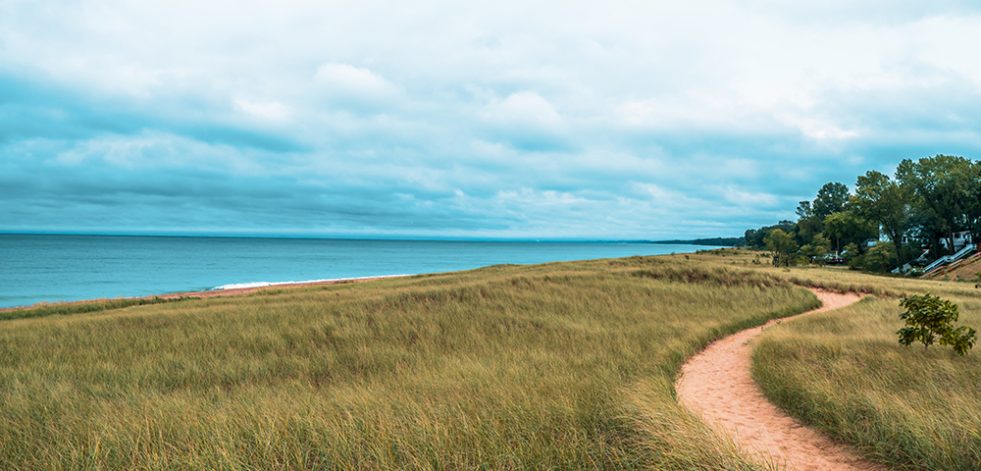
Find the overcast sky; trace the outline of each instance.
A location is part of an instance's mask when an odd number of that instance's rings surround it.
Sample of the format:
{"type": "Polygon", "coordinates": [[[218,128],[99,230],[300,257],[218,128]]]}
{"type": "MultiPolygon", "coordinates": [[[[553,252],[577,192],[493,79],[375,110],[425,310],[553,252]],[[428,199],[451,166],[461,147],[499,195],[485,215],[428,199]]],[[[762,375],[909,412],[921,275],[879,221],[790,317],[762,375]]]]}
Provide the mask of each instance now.
{"type": "Polygon", "coordinates": [[[791,216],[798,200],[811,198],[824,181],[848,183],[870,168],[891,172],[899,160],[944,153],[978,157],[981,144],[981,11],[969,2],[824,1],[812,2],[743,1],[495,2],[370,1],[288,2],[208,1],[0,1],[0,230],[285,232],[335,235],[644,238],[738,235],[748,228],[791,216]]]}

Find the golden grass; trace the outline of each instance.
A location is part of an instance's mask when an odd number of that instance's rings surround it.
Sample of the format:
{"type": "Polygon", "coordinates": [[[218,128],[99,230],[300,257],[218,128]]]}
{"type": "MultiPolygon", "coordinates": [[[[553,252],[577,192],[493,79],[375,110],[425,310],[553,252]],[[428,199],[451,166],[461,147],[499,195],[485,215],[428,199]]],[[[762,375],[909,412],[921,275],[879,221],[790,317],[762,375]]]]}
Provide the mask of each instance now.
{"type": "Polygon", "coordinates": [[[0,469],[351,469],[570,469],[574,468],[759,469],[676,404],[672,384],[682,361],[714,339],[744,327],[813,307],[816,298],[771,274],[731,269],[683,259],[637,258],[518,267],[504,266],[461,273],[332,286],[272,289],[249,296],[180,301],[91,312],[34,311],[38,317],[0,321],[0,469]]]}
{"type": "MultiPolygon", "coordinates": [[[[902,326],[897,295],[929,292],[954,300],[961,309],[961,323],[981,328],[981,292],[971,284],[876,276],[838,269],[807,268],[784,270],[759,267],[760,271],[803,284],[843,290],[859,290],[878,294],[848,308],[781,324],[766,331],[754,349],[754,377],[771,400],[802,420],[819,428],[836,438],[855,445],[870,458],[896,468],[915,469],[974,470],[981,461],[981,352],[977,347],[965,357],[958,356],[946,347],[904,347],[898,344],[896,331],[902,326]]],[[[715,263],[746,260],[745,253],[735,257],[715,257],[715,263]]]]}

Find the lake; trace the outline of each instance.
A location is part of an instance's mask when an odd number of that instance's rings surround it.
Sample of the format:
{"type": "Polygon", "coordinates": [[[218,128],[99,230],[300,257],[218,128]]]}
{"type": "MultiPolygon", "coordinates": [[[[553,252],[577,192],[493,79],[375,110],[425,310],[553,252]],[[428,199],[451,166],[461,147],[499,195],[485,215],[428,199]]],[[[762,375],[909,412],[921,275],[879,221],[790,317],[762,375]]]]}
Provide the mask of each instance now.
{"type": "Polygon", "coordinates": [[[634,242],[442,241],[285,238],[57,235],[0,234],[0,307],[28,305],[39,302],[68,301],[96,298],[137,296],[214,289],[234,285],[441,272],[469,269],[498,264],[527,264],[588,259],[691,252],[712,247],[634,242]]]}

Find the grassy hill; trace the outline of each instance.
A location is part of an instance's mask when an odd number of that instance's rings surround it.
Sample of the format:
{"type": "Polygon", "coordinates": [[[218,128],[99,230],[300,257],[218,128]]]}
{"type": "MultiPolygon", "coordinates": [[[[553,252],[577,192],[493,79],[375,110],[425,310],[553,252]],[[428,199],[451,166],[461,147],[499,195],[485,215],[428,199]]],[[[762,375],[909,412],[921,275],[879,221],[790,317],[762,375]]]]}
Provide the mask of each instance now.
{"type": "Polygon", "coordinates": [[[776,269],[760,264],[759,255],[729,251],[726,257],[700,255],[692,257],[704,262],[746,266],[798,284],[872,293],[865,301],[841,310],[781,324],[767,330],[754,349],[753,376],[771,400],[795,416],[842,441],[853,444],[870,459],[887,464],[891,469],[975,470],[981,459],[981,350],[977,345],[967,356],[958,356],[946,347],[899,346],[896,331],[901,327],[899,297],[906,294],[932,293],[954,301],[960,309],[960,322],[981,330],[981,291],[973,284],[877,276],[836,268],[810,268],[776,269]]]}
{"type": "Polygon", "coordinates": [[[965,281],[971,281],[975,282],[979,281],[978,275],[981,275],[981,253],[964,259],[938,269],[924,276],[929,279],[940,280],[965,281]]]}
{"type": "MultiPolygon", "coordinates": [[[[683,360],[724,334],[814,307],[816,298],[793,283],[875,289],[881,296],[906,289],[904,282],[828,270],[777,270],[760,265],[758,254],[726,251],[692,256],[646,257],[526,266],[500,266],[466,272],[342,285],[267,289],[251,295],[136,305],[108,302],[98,308],[14,310],[0,324],[0,468],[313,469],[357,467],[383,469],[540,468],[763,469],[676,405],[672,384],[683,360]]],[[[946,379],[929,377],[930,382],[906,387],[944,390],[946,379]]],[[[963,284],[931,282],[942,293],[965,289],[963,284]]],[[[963,359],[938,357],[940,362],[964,361],[977,372],[978,354],[963,359]]],[[[969,304],[967,318],[980,325],[977,304],[969,304]]],[[[893,383],[876,378],[865,388],[890,388],[893,383]]],[[[812,385],[796,380],[787,387],[808,390],[812,385]]],[[[939,427],[965,426],[939,420],[939,427]]],[[[858,343],[856,349],[885,348],[858,343]]],[[[966,404],[981,408],[976,396],[966,404]]],[[[792,368],[810,368],[806,361],[792,368]]]]}
{"type": "Polygon", "coordinates": [[[750,464],[674,404],[672,382],[681,362],[711,340],[739,328],[806,309],[816,303],[812,295],[768,275],[743,276],[735,271],[660,258],[636,258],[522,267],[504,266],[455,274],[322,287],[269,289],[257,295],[173,302],[66,315],[0,321],[0,468],[289,468],[556,468],[595,467],[751,468],[750,464]]]}

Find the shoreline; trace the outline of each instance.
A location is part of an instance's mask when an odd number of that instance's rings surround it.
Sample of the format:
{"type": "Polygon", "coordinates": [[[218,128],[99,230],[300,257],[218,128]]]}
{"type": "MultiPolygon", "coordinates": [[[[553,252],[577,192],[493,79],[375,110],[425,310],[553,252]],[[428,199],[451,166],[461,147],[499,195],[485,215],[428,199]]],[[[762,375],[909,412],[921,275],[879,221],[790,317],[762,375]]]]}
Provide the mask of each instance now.
{"type": "MultiPolygon", "coordinates": [[[[396,241],[364,240],[352,245],[350,241],[304,240],[321,245],[298,246],[292,241],[284,244],[272,239],[265,242],[231,242],[227,239],[186,242],[175,237],[165,242],[145,241],[121,251],[120,246],[130,246],[110,239],[115,236],[89,235],[84,244],[61,238],[60,234],[50,234],[53,240],[34,239],[24,249],[12,244],[12,264],[0,270],[0,279],[11,279],[0,290],[0,313],[48,307],[53,310],[72,309],[71,304],[97,301],[106,304],[131,304],[135,302],[151,302],[152,298],[205,297],[234,294],[246,289],[276,285],[281,286],[352,281],[345,278],[318,279],[323,275],[368,275],[361,278],[373,279],[385,274],[443,273],[476,269],[499,264],[527,265],[635,256],[654,256],[712,250],[712,246],[678,245],[651,243],[618,242],[555,244],[544,240],[542,245],[504,242],[465,246],[447,245],[442,241],[396,241]],[[170,253],[189,249],[195,256],[193,272],[182,269],[187,262],[172,263],[170,253]],[[337,263],[340,268],[334,273],[323,273],[323,266],[337,263]],[[278,268],[259,275],[254,268],[266,265],[278,268]],[[387,248],[378,254],[359,251],[379,247],[387,248]],[[294,262],[285,259],[299,256],[294,262]]],[[[17,237],[43,237],[36,233],[17,237]]],[[[1,239],[10,234],[0,234],[1,239]]]]}
{"type": "Polygon", "coordinates": [[[125,300],[147,300],[158,299],[169,300],[192,299],[204,299],[218,297],[237,296],[255,293],[266,289],[307,287],[366,282],[388,279],[417,276],[420,274],[395,274],[391,275],[381,275],[296,281],[268,282],[252,282],[228,284],[205,290],[185,291],[151,295],[139,296],[104,298],[96,298],[72,301],[42,302],[20,306],[0,307],[0,313],[5,313],[46,307],[79,305],[98,302],[125,300]]]}

